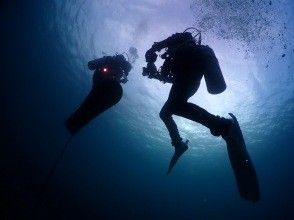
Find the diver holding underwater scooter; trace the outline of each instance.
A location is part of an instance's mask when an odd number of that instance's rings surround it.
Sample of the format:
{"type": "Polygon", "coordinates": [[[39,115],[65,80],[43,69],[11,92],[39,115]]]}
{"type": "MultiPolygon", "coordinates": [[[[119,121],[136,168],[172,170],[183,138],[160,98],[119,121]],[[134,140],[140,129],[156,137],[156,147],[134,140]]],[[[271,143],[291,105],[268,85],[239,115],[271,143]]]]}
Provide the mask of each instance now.
{"type": "MultiPolygon", "coordinates": [[[[131,63],[121,54],[117,54],[113,56],[106,56],[88,62],[88,67],[90,70],[94,70],[92,88],[86,98],[72,115],[65,121],[65,125],[71,135],[63,147],[60,153],[52,167],[49,171],[45,181],[39,192],[38,201],[34,207],[33,215],[37,215],[38,207],[43,203],[44,197],[48,189],[50,181],[58,165],[62,160],[72,138],[81,129],[93,119],[120,101],[122,97],[123,91],[120,83],[125,83],[128,81],[127,77],[132,67],[131,63]]],[[[138,51],[134,48],[129,48],[134,52],[138,51]]]]}
{"type": "Polygon", "coordinates": [[[75,112],[66,120],[65,125],[72,135],[76,133],[89,122],[103,112],[119,102],[122,96],[123,91],[120,83],[126,83],[128,74],[132,68],[132,66],[121,53],[114,56],[105,56],[99,59],[96,59],[88,62],[88,66],[90,70],[94,70],[93,79],[93,84],[92,88],[90,92],[83,102],[75,112]]]}
{"type": "Polygon", "coordinates": [[[132,67],[131,63],[121,54],[117,54],[114,56],[105,56],[101,58],[93,60],[88,62],[88,67],[90,70],[94,70],[92,81],[93,83],[92,88],[87,96],[81,104],[70,116],[65,122],[65,126],[71,134],[69,138],[63,147],[53,166],[52,167],[49,172],[43,187],[41,189],[40,195],[39,197],[41,202],[46,191],[49,183],[58,165],[62,160],[65,153],[73,136],[85,126],[92,120],[111,107],[116,104],[121,100],[123,92],[122,87],[119,83],[125,83],[128,81],[127,77],[132,67]]]}
{"type": "Polygon", "coordinates": [[[147,66],[143,68],[143,75],[162,81],[164,83],[173,83],[167,100],[161,110],[159,115],[167,128],[175,151],[168,168],[167,174],[169,174],[182,154],[188,149],[188,141],[183,141],[178,131],[177,126],[171,115],[177,115],[199,123],[210,129],[211,134],[215,136],[221,136],[226,142],[230,160],[236,178],[239,191],[243,198],[253,201],[259,201],[259,187],[255,171],[246,148],[243,136],[236,117],[231,113],[229,113],[232,118],[230,119],[214,115],[202,108],[188,101],[198,90],[203,75],[204,77],[209,94],[219,94],[226,90],[226,84],[217,59],[213,51],[209,46],[201,45],[201,32],[194,28],[189,28],[181,33],[176,33],[164,40],[159,42],[155,42],[145,55],[147,66]],[[158,71],[154,63],[157,58],[157,52],[165,48],[167,51],[160,56],[165,60],[162,66],[158,71]]]}
{"type": "Polygon", "coordinates": [[[51,169],[50,170],[44,185],[40,194],[41,199],[47,188],[51,178],[53,175],[58,165],[61,161],[66,151],[73,136],[92,120],[111,107],[119,102],[122,97],[123,91],[120,83],[125,83],[128,81],[127,77],[132,67],[131,63],[121,54],[117,54],[114,56],[105,56],[101,58],[93,60],[88,62],[88,67],[90,70],[94,70],[93,79],[93,83],[92,88],[87,96],[78,108],[71,115],[65,122],[65,125],[71,135],[65,144],[51,169]]]}

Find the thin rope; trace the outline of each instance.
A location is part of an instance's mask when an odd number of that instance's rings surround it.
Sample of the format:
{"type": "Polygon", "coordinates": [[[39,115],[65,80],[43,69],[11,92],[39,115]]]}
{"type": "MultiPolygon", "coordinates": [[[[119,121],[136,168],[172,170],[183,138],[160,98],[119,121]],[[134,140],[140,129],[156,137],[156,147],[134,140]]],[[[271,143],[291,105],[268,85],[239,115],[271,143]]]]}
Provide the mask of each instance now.
{"type": "Polygon", "coordinates": [[[61,162],[68,147],[70,142],[71,141],[73,136],[71,135],[66,142],[63,148],[55,162],[53,167],[52,168],[49,172],[48,174],[44,185],[45,187],[49,185],[50,181],[52,178],[55,172],[57,167],[60,163],[61,162]]]}
{"type": "Polygon", "coordinates": [[[43,186],[41,188],[38,196],[37,201],[34,207],[33,213],[33,217],[36,217],[36,212],[38,208],[36,207],[41,207],[44,200],[45,193],[46,193],[49,187],[50,182],[58,166],[62,160],[64,156],[65,152],[66,152],[73,137],[73,135],[71,135],[67,140],[62,150],[59,155],[55,161],[55,162],[51,169],[50,169],[43,186]]]}

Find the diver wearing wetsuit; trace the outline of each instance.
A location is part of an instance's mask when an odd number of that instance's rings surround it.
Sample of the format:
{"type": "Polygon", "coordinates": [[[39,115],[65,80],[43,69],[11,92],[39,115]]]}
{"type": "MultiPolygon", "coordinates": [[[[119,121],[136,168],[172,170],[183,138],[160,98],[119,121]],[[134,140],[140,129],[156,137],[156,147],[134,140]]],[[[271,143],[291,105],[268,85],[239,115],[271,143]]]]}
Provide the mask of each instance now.
{"type": "MultiPolygon", "coordinates": [[[[161,73],[156,73],[149,75],[149,78],[155,78],[160,80],[160,81],[173,83],[167,100],[160,112],[160,117],[167,127],[176,154],[181,154],[188,149],[188,141],[183,142],[176,125],[172,117],[173,114],[186,118],[199,123],[210,129],[211,133],[215,136],[224,135],[232,122],[229,120],[212,114],[197,105],[188,102],[188,99],[195,94],[199,87],[201,79],[207,70],[212,70],[211,60],[218,66],[217,59],[212,60],[211,57],[215,56],[212,49],[207,46],[197,44],[190,32],[177,33],[160,42],[155,42],[151,48],[145,53],[146,61],[155,62],[157,56],[154,54],[164,48],[168,48],[164,56],[165,61],[161,69],[161,73]]],[[[216,94],[220,93],[225,90],[226,86],[223,79],[222,85],[216,85],[212,82],[210,86],[212,88],[211,93],[216,94]]],[[[206,80],[210,77],[208,74],[206,80]]],[[[143,75],[145,74],[143,69],[143,75]]]]}
{"type": "Polygon", "coordinates": [[[124,56],[120,54],[121,55],[109,56],[105,56],[99,59],[96,59],[88,62],[88,66],[90,70],[94,70],[93,79],[93,84],[92,88],[90,92],[86,98],[77,110],[66,120],[65,124],[67,128],[71,134],[75,134],[92,119],[119,102],[122,96],[123,91],[120,83],[124,83],[128,82],[127,77],[132,67],[130,63],[126,60],[124,56]]]}
{"type": "Polygon", "coordinates": [[[241,197],[248,200],[255,202],[259,200],[260,194],[258,181],[254,166],[246,149],[246,146],[242,132],[236,117],[231,113],[229,113],[232,119],[228,119],[214,115],[194,104],[188,102],[188,99],[195,94],[199,87],[201,79],[204,76],[208,92],[212,94],[218,94],[223,92],[226,88],[226,84],[224,79],[217,59],[212,49],[207,46],[201,45],[201,34],[196,28],[188,28],[182,33],[177,33],[162,41],[153,44],[152,48],[147,51],[145,55],[147,66],[143,68],[143,75],[163,81],[173,83],[167,100],[160,112],[160,117],[165,124],[169,132],[175,151],[169,165],[167,174],[169,174],[179,158],[188,148],[188,141],[184,142],[180,136],[176,125],[172,117],[173,114],[195,121],[209,128],[213,136],[221,136],[226,141],[229,158],[237,182],[237,186],[241,197]],[[157,57],[156,52],[164,48],[167,48],[166,52],[160,56],[165,60],[159,72],[154,63],[157,57]],[[185,31],[189,29],[196,30],[199,34],[192,36],[194,32],[190,33],[185,31]],[[198,35],[198,41],[194,38],[198,35]]]}

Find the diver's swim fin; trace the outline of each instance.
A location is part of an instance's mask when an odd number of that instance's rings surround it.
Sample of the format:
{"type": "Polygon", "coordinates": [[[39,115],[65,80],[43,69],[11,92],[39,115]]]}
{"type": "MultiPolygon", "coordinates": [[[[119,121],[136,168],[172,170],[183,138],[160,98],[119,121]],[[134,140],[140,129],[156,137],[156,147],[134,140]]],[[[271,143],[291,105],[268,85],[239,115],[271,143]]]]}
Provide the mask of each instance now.
{"type": "Polygon", "coordinates": [[[231,113],[228,114],[232,117],[232,126],[226,135],[223,136],[227,144],[227,146],[230,162],[233,169],[239,192],[241,197],[245,199],[253,202],[257,202],[260,198],[259,184],[258,181],[254,166],[252,162],[248,152],[246,146],[239,124],[235,116],[231,113]]]}
{"type": "Polygon", "coordinates": [[[170,174],[173,168],[176,164],[178,160],[182,155],[188,148],[188,139],[187,141],[182,143],[180,147],[175,148],[175,151],[172,158],[171,158],[168,169],[167,174],[168,175],[170,174]]]}

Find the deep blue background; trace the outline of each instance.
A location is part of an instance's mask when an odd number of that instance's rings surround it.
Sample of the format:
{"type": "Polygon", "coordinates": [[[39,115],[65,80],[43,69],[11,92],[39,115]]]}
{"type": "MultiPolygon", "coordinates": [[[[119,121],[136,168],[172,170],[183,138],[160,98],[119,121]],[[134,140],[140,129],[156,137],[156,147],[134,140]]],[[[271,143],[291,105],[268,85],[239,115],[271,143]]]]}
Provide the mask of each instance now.
{"type": "MultiPolygon", "coordinates": [[[[287,122],[287,129],[276,128],[278,132],[272,134],[271,139],[264,140],[262,144],[268,146],[267,151],[258,156],[253,156],[261,186],[261,201],[254,205],[239,198],[227,158],[224,164],[199,164],[196,173],[179,166],[177,175],[166,177],[164,173],[169,155],[162,155],[152,151],[143,151],[139,146],[144,137],[135,137],[129,134],[127,127],[113,119],[116,115],[114,111],[107,112],[92,124],[73,140],[70,148],[52,180],[43,205],[36,210],[41,219],[108,219],[284,219],[294,219],[294,198],[293,145],[294,141],[293,118],[293,107],[283,117],[287,122]]],[[[76,82],[69,80],[69,76],[78,70],[71,68],[69,61],[74,59],[60,39],[57,28],[50,25],[55,16],[55,4],[48,1],[33,1],[29,4],[22,1],[1,1],[0,6],[1,77],[0,84],[1,103],[0,112],[1,143],[0,164],[0,178],[1,216],[5,219],[30,219],[40,189],[55,159],[69,135],[63,126],[63,121],[87,92],[90,85],[90,77],[80,81],[83,89],[76,90],[76,82]]],[[[293,103],[294,94],[289,94],[288,103],[293,103]]]]}

